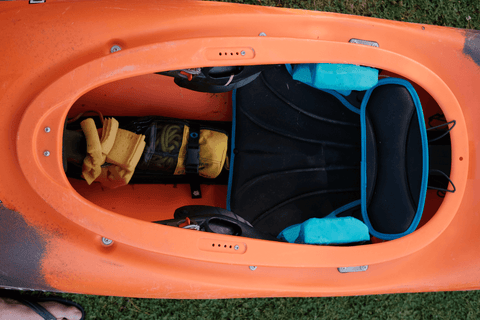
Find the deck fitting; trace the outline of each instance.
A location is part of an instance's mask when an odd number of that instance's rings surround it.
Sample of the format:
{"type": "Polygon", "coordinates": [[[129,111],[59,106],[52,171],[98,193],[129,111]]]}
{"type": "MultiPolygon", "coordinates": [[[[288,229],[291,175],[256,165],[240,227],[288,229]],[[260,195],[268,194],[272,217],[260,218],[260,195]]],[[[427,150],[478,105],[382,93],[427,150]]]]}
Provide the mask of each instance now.
{"type": "Polygon", "coordinates": [[[122,49],[121,47],[117,45],[113,45],[110,49],[110,52],[113,53],[123,50],[122,49]]]}
{"type": "Polygon", "coordinates": [[[102,243],[106,246],[111,246],[109,245],[113,244],[113,240],[109,239],[105,237],[102,237],[102,243]]]}

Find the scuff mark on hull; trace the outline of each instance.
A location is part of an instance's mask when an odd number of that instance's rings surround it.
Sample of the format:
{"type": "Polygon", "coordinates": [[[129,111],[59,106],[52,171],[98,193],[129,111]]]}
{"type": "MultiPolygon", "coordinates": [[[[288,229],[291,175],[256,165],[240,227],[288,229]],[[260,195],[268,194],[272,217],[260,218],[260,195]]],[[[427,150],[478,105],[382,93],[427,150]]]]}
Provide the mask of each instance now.
{"type": "Polygon", "coordinates": [[[7,208],[0,202],[0,283],[2,286],[26,289],[30,289],[54,291],[46,282],[41,272],[41,262],[43,254],[45,250],[45,242],[37,230],[26,223],[21,214],[7,208]]]}
{"type": "Polygon", "coordinates": [[[480,31],[471,30],[466,31],[465,45],[464,43],[463,53],[466,55],[470,56],[475,63],[480,67],[480,31]]]}

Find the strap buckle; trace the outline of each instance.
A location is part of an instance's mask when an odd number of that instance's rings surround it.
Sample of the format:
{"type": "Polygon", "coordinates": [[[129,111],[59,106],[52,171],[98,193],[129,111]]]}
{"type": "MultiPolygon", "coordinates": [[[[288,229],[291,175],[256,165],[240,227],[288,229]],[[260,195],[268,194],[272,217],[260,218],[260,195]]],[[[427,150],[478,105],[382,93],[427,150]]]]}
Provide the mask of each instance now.
{"type": "Polygon", "coordinates": [[[185,166],[185,172],[188,174],[198,174],[199,168],[199,151],[200,151],[199,147],[192,147],[188,146],[187,149],[186,159],[185,166]]]}

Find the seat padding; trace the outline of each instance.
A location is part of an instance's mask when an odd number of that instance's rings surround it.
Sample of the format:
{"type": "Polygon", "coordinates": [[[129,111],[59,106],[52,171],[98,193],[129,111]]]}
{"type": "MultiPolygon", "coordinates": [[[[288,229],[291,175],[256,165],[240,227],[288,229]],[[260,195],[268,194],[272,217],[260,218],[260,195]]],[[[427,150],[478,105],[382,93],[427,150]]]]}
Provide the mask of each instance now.
{"type": "Polygon", "coordinates": [[[360,166],[361,148],[359,115],[342,104],[339,99],[328,93],[294,80],[284,66],[264,71],[255,81],[236,91],[234,116],[235,128],[233,166],[229,190],[229,209],[249,221],[257,229],[275,236],[286,227],[314,217],[321,218],[338,208],[360,198],[360,166]]]}
{"type": "Polygon", "coordinates": [[[365,121],[365,125],[369,124],[372,128],[371,133],[362,132],[365,147],[362,155],[365,162],[365,171],[362,171],[362,180],[366,185],[366,189],[362,197],[362,211],[364,219],[373,235],[388,240],[396,238],[412,232],[417,226],[421,216],[426,193],[426,182],[428,174],[428,144],[426,140],[426,131],[420,103],[413,88],[407,81],[399,79],[383,79],[378,86],[368,91],[362,104],[361,114],[365,121]]]}

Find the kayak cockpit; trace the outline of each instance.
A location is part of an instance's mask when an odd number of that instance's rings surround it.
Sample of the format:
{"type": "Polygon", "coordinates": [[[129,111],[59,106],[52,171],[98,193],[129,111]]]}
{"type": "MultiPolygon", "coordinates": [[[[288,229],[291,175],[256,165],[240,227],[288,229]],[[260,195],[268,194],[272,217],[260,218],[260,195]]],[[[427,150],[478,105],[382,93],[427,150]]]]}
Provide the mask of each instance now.
{"type": "MultiPolygon", "coordinates": [[[[450,187],[449,182],[451,150],[449,134],[453,124],[445,122],[442,111],[434,99],[423,88],[390,72],[380,71],[377,89],[344,91],[327,89],[322,90],[294,79],[285,65],[271,66],[231,67],[192,69],[140,76],[109,83],[87,93],[78,99],[69,111],[69,121],[64,139],[66,173],[72,186],[81,196],[99,206],[116,213],[137,219],[181,227],[205,223],[206,231],[272,240],[288,227],[299,225],[312,218],[319,219],[313,226],[326,228],[325,219],[330,218],[335,229],[338,218],[353,218],[366,224],[371,238],[359,241],[322,243],[352,245],[365,244],[398,238],[424,225],[437,211],[450,187]],[[215,178],[195,178],[191,175],[160,174],[154,171],[136,170],[128,185],[110,189],[99,183],[88,184],[82,177],[83,159],[86,155],[86,147],[79,122],[91,116],[101,128],[100,118],[83,112],[91,111],[117,119],[121,128],[130,128],[149,117],[158,126],[159,119],[186,119],[191,133],[195,124],[226,134],[228,138],[225,161],[215,178]],[[194,184],[200,185],[201,197],[195,196],[194,184]],[[233,219],[242,222],[229,224],[233,219]]],[[[350,221],[343,220],[349,231],[356,230],[350,221]]]]}

